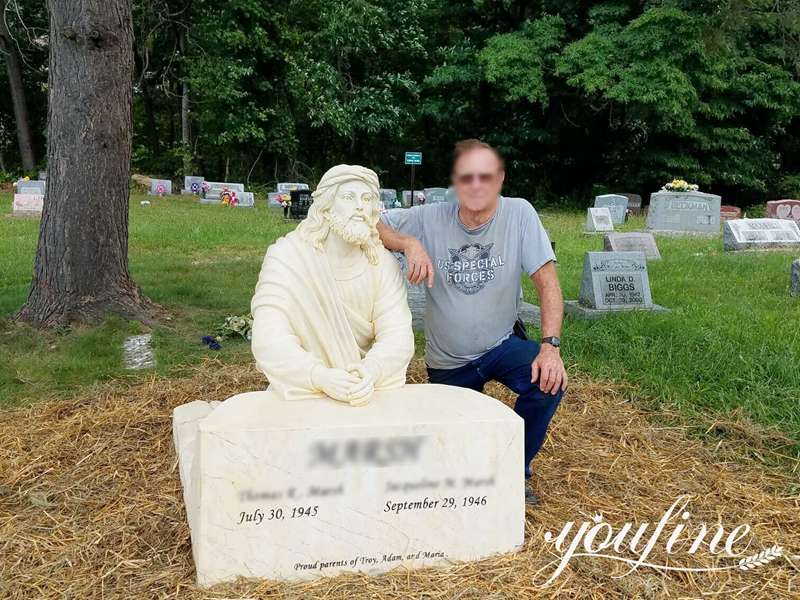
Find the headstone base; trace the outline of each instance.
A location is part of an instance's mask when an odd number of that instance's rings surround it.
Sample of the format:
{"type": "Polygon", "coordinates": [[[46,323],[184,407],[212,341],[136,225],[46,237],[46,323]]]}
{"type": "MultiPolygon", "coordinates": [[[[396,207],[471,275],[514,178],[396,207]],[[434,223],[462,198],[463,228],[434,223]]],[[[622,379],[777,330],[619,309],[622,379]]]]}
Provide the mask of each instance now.
{"type": "Polygon", "coordinates": [[[654,304],[649,307],[645,307],[639,306],[627,308],[603,309],[596,309],[583,306],[576,301],[565,301],[564,304],[565,313],[572,316],[580,319],[589,320],[599,319],[614,314],[622,312],[645,311],[663,313],[671,312],[669,308],[654,304]]]}
{"type": "Polygon", "coordinates": [[[221,204],[221,200],[218,198],[201,198],[199,202],[202,204],[206,205],[213,204],[221,204]]]}

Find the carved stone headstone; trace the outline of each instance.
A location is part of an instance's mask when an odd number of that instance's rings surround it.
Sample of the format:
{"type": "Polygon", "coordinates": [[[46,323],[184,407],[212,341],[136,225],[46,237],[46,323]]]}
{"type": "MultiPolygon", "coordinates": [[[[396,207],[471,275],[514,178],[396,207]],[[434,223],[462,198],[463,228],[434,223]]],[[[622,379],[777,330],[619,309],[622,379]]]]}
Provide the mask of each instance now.
{"type": "Polygon", "coordinates": [[[289,193],[295,190],[309,190],[309,186],[305,183],[293,182],[281,182],[277,184],[276,191],[279,193],[289,193]]]}
{"type": "Polygon", "coordinates": [[[660,191],[652,194],[647,219],[647,228],[653,231],[716,234],[720,233],[720,216],[721,196],[699,192],[676,192],[660,191]]]}
{"type": "MultiPolygon", "coordinates": [[[[426,198],[423,190],[414,190],[414,200],[413,205],[416,206],[421,204],[425,204],[426,198]]],[[[404,207],[411,207],[411,194],[410,190],[403,190],[402,195],[402,202],[404,207]]]]}
{"type": "Polygon", "coordinates": [[[622,193],[621,195],[625,196],[628,200],[628,204],[627,208],[630,213],[635,215],[642,212],[642,199],[640,195],[631,193],[622,193]]]}
{"type": "Polygon", "coordinates": [[[753,249],[765,249],[800,246],[800,229],[795,221],[776,219],[743,219],[726,221],[724,225],[723,242],[725,251],[731,251],[753,249]]]}
{"type": "Polygon", "coordinates": [[[566,313],[582,318],[594,318],[613,312],[640,309],[658,311],[662,312],[668,310],[653,303],[650,288],[645,254],[641,252],[586,252],[582,279],[578,302],[570,301],[565,302],[566,313]]]}
{"type": "Polygon", "coordinates": [[[154,196],[163,196],[172,194],[172,180],[155,179],[151,179],[151,183],[149,193],[149,195],[154,196]]]}
{"type": "Polygon", "coordinates": [[[590,207],[587,210],[587,218],[585,226],[585,232],[590,233],[605,232],[614,230],[614,225],[611,214],[607,207],[598,208],[590,207]]]}
{"type": "Polygon", "coordinates": [[[742,215],[741,208],[734,206],[726,205],[722,205],[720,209],[720,217],[722,222],[735,219],[740,219],[742,215]]]}
{"type": "Polygon", "coordinates": [[[244,184],[238,183],[212,182],[206,182],[206,191],[205,196],[201,201],[201,203],[219,203],[222,195],[225,191],[240,193],[245,191],[244,184]]]}
{"type": "Polygon", "coordinates": [[[800,222],[800,200],[788,199],[767,202],[766,215],[769,217],[792,220],[800,222]]]}
{"type": "Polygon", "coordinates": [[[379,191],[379,197],[381,202],[383,202],[384,206],[388,209],[399,207],[398,201],[397,190],[393,189],[380,188],[379,191]]]}
{"type": "Polygon", "coordinates": [[[800,296],[800,259],[796,259],[798,260],[793,261],[791,269],[790,288],[791,294],[794,296],[800,296]]]}
{"type": "Polygon", "coordinates": [[[616,225],[624,224],[628,206],[628,198],[622,195],[616,194],[606,194],[595,197],[594,208],[600,208],[604,207],[608,208],[611,215],[612,222],[616,225]]]}
{"type": "Polygon", "coordinates": [[[426,203],[442,203],[447,201],[447,188],[435,187],[433,188],[425,188],[424,192],[426,200],[426,203]]]}
{"type": "Polygon", "coordinates": [[[237,202],[236,206],[243,208],[255,208],[255,198],[253,192],[237,192],[237,202]]]}
{"type": "Polygon", "coordinates": [[[204,177],[196,176],[184,176],[184,186],[182,192],[183,193],[198,195],[202,194],[203,184],[205,180],[204,177]]]}
{"type": "Polygon", "coordinates": [[[44,196],[39,194],[22,194],[16,193],[12,203],[12,215],[20,217],[41,216],[43,207],[44,196]]]}
{"type": "Polygon", "coordinates": [[[16,194],[29,195],[39,195],[44,196],[46,188],[46,182],[43,180],[18,180],[16,185],[15,192],[16,194]]]}
{"type": "Polygon", "coordinates": [[[607,234],[604,239],[604,251],[639,251],[644,253],[645,257],[649,260],[660,260],[661,256],[655,241],[653,234],[644,232],[619,232],[607,234]]]}

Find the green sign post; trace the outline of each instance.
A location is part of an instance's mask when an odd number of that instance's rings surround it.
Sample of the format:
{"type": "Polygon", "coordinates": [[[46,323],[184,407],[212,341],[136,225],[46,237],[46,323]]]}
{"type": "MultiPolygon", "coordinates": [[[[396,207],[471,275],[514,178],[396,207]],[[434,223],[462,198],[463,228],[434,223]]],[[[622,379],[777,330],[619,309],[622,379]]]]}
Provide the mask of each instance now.
{"type": "Polygon", "coordinates": [[[415,166],[422,164],[422,152],[405,152],[405,164],[411,166],[411,180],[410,201],[410,205],[414,207],[414,184],[415,166]]]}

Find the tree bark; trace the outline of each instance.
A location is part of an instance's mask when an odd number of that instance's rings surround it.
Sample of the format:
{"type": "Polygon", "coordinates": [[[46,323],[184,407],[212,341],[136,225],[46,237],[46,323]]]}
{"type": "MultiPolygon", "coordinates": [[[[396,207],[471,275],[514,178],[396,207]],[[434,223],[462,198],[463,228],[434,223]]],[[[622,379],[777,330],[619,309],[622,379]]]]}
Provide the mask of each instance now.
{"type": "Polygon", "coordinates": [[[15,41],[11,37],[6,21],[6,0],[0,0],[0,51],[5,57],[9,88],[15,118],[17,137],[22,165],[25,171],[32,171],[36,165],[30,128],[30,123],[21,70],[20,59],[15,41]]]}
{"type": "MultiPolygon", "coordinates": [[[[189,112],[190,108],[189,86],[185,72],[181,83],[181,139],[183,150],[183,168],[184,176],[188,176],[193,175],[192,170],[192,156],[191,133],[189,112]]],[[[186,31],[182,29],[179,33],[179,41],[181,54],[185,71],[187,45],[186,31]]]]}
{"type": "Polygon", "coordinates": [[[32,284],[27,301],[17,317],[42,327],[75,321],[95,322],[110,314],[150,321],[159,309],[143,295],[130,277],[128,267],[128,215],[132,126],[131,122],[133,61],[131,0],[49,0],[50,32],[47,187],[32,284]]]}

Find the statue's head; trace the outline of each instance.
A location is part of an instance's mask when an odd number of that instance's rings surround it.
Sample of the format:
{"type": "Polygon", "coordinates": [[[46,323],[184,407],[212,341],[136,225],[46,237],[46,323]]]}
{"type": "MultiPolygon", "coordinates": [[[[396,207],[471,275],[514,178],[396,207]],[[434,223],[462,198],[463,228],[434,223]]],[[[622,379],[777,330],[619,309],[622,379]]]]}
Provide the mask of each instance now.
{"type": "Polygon", "coordinates": [[[301,236],[308,242],[320,249],[327,236],[331,234],[337,235],[350,243],[360,246],[371,264],[378,264],[378,249],[382,246],[377,231],[377,223],[379,219],[379,181],[375,172],[362,166],[341,164],[331,168],[322,177],[316,189],[312,194],[313,202],[309,209],[307,217],[300,224],[297,229],[301,236]]]}

